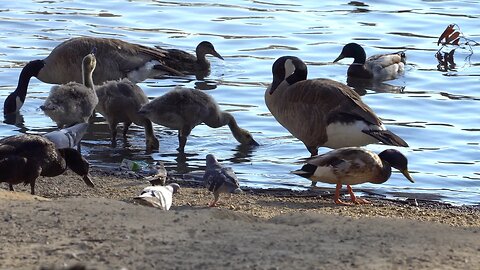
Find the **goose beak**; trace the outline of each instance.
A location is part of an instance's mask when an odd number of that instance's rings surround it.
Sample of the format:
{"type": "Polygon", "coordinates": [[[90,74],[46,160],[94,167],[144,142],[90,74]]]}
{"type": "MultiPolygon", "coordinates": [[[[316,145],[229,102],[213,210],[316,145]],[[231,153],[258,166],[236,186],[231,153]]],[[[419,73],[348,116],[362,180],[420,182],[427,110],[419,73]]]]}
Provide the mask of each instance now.
{"type": "Polygon", "coordinates": [[[252,140],[249,145],[253,146],[257,146],[261,145],[252,138],[252,140]]]}
{"type": "Polygon", "coordinates": [[[414,183],[414,180],[410,175],[407,169],[403,170],[400,170],[400,171],[410,182],[414,183]]]}
{"type": "Polygon", "coordinates": [[[95,55],[97,51],[97,48],[95,47],[93,47],[90,53],[91,54],[95,55]]]}
{"type": "Polygon", "coordinates": [[[83,180],[87,185],[91,187],[95,187],[94,183],[92,182],[89,175],[88,174],[84,176],[83,175],[83,180]]]}
{"type": "Polygon", "coordinates": [[[341,54],[332,62],[334,63],[346,57],[342,54],[341,54]]]}

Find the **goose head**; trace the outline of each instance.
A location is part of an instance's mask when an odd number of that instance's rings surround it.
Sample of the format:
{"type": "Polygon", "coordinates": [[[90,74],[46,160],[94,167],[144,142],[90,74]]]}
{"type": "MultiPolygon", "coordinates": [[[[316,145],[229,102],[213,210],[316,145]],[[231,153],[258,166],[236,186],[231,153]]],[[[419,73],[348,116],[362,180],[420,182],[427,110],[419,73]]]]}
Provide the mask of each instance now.
{"type": "Polygon", "coordinates": [[[392,149],[388,149],[383,151],[378,155],[383,161],[387,162],[390,166],[395,168],[399,170],[410,182],[414,183],[414,182],[413,178],[409,175],[407,164],[408,166],[408,161],[406,157],[400,152],[398,150],[392,149]]]}
{"type": "Polygon", "coordinates": [[[197,45],[196,50],[197,58],[201,58],[201,56],[206,56],[204,55],[209,54],[218,58],[222,60],[224,60],[224,59],[215,49],[212,43],[211,43],[207,41],[203,41],[197,45]]]}
{"type": "Polygon", "coordinates": [[[334,63],[344,58],[354,58],[354,63],[364,64],[366,60],[366,54],[364,50],[359,44],[355,43],[348,43],[343,47],[342,51],[338,57],[333,61],[334,63]]]}
{"type": "Polygon", "coordinates": [[[296,57],[292,56],[282,56],[276,60],[272,66],[273,80],[270,86],[269,94],[273,94],[280,84],[284,81],[289,85],[291,85],[302,80],[306,80],[307,76],[307,67],[305,63],[300,59],[296,57]]]}
{"type": "Polygon", "coordinates": [[[36,77],[41,69],[45,66],[45,62],[42,60],[34,60],[27,63],[21,72],[16,90],[9,95],[6,99],[4,103],[4,115],[15,113],[17,113],[23,105],[26,95],[29,82],[31,77],[35,76],[36,77]]]}

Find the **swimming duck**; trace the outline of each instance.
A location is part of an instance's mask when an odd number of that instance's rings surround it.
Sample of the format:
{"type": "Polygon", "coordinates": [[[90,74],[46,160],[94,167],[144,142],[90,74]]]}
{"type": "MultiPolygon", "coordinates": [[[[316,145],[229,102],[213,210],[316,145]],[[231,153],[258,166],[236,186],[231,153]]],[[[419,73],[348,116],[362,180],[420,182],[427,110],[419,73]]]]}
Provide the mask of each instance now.
{"type": "Polygon", "coordinates": [[[404,72],[404,66],[406,63],[406,57],[404,51],[394,53],[373,55],[366,60],[366,54],[363,48],[358,43],[350,43],[344,46],[341,53],[333,62],[336,62],[344,58],[354,58],[353,62],[349,67],[346,76],[364,79],[371,79],[383,81],[395,79],[404,72]]]}
{"type": "Polygon", "coordinates": [[[360,146],[380,142],[388,145],[408,147],[408,143],[387,129],[371,108],[364,103],[358,94],[345,84],[328,79],[307,79],[307,67],[303,61],[293,56],[284,56],[277,59],[272,66],[273,80],[271,84],[265,91],[265,102],[269,110],[278,122],[294,136],[303,142],[305,146],[312,156],[318,155],[318,147],[326,147],[334,149],[351,146],[360,146]]]}
{"type": "Polygon", "coordinates": [[[134,197],[134,201],[143,205],[159,208],[163,210],[169,210],[172,204],[173,200],[173,195],[179,191],[180,187],[177,183],[172,183],[166,186],[149,186],[143,189],[140,195],[136,197],[134,197]]]}
{"type": "MultiPolygon", "coordinates": [[[[24,103],[30,78],[33,76],[43,82],[53,84],[66,84],[70,82],[82,83],[82,75],[77,68],[81,66],[83,57],[90,53],[92,48],[96,48],[96,55],[98,62],[98,66],[93,75],[94,82],[98,84],[111,80],[116,80],[124,78],[128,78],[133,82],[139,82],[149,78],[165,75],[171,75],[182,76],[184,74],[171,67],[166,66],[163,59],[169,54],[166,50],[152,48],[116,39],[109,38],[87,37],[79,37],[66,40],[53,49],[51,53],[43,60],[34,60],[26,64],[20,75],[16,90],[9,95],[4,103],[4,114],[17,113],[24,103]]],[[[173,59],[168,61],[175,63],[173,59]]]]}
{"type": "Polygon", "coordinates": [[[250,133],[246,130],[239,127],[233,115],[227,112],[221,111],[216,101],[209,95],[200,90],[177,87],[174,89],[142,106],[139,112],[147,117],[153,122],[179,131],[178,137],[179,143],[178,151],[183,154],[187,139],[193,128],[199,124],[204,123],[209,127],[216,128],[226,125],[228,125],[235,139],[242,144],[247,145],[258,145],[250,133]]]}
{"type": "Polygon", "coordinates": [[[201,41],[197,46],[195,52],[196,52],[196,56],[184,51],[176,49],[164,49],[168,52],[166,56],[163,60],[167,66],[175,67],[175,69],[185,74],[195,74],[197,77],[197,79],[202,79],[210,74],[210,62],[207,60],[206,55],[209,54],[218,58],[224,61],[224,59],[215,49],[212,43],[205,41],[201,41]]]}
{"type": "Polygon", "coordinates": [[[35,194],[35,181],[40,176],[53,177],[62,174],[68,167],[77,174],[82,176],[84,182],[91,187],[95,187],[89,176],[89,164],[76,149],[69,148],[57,149],[54,143],[45,137],[38,135],[22,134],[24,135],[16,135],[4,138],[0,140],[0,182],[5,182],[9,183],[9,189],[14,192],[13,185],[21,183],[30,184],[31,190],[31,195],[35,194]]]}
{"type": "Polygon", "coordinates": [[[96,92],[99,101],[96,107],[96,111],[103,115],[108,123],[111,133],[111,139],[112,147],[116,147],[116,136],[117,132],[116,128],[119,123],[123,123],[123,136],[126,138],[129,126],[133,123],[144,127],[146,139],[146,149],[148,153],[155,149],[159,149],[159,142],[154,134],[152,124],[150,120],[144,116],[137,113],[142,105],[148,103],[148,98],[140,87],[127,79],[124,79],[119,81],[109,81],[101,85],[96,87],[96,92]]]}
{"type": "Polygon", "coordinates": [[[368,150],[357,147],[347,147],[334,150],[318,156],[313,157],[299,170],[291,172],[311,180],[323,182],[332,184],[336,184],[336,188],[334,200],[335,204],[351,205],[340,200],[340,190],[343,184],[346,184],[352,202],[356,204],[361,204],[370,203],[366,200],[355,196],[350,185],[371,182],[369,183],[380,184],[385,182],[391,177],[391,167],[398,169],[410,182],[415,183],[408,171],[407,164],[407,158],[397,150],[393,149],[388,149],[383,151],[378,155],[368,150]]]}
{"type": "Polygon", "coordinates": [[[81,69],[83,84],[72,82],[66,84],[54,86],[51,89],[49,95],[40,109],[56,123],[58,127],[62,128],[71,126],[78,123],[87,123],[95,108],[98,102],[98,98],[95,92],[92,74],[96,66],[96,59],[93,53],[90,53],[83,58],[81,69]]]}
{"type": "Polygon", "coordinates": [[[209,191],[214,193],[214,199],[209,206],[212,207],[216,207],[221,193],[241,193],[242,191],[239,184],[238,179],[234,172],[232,168],[222,166],[211,153],[206,156],[206,169],[204,174],[203,179],[204,184],[209,191]]]}

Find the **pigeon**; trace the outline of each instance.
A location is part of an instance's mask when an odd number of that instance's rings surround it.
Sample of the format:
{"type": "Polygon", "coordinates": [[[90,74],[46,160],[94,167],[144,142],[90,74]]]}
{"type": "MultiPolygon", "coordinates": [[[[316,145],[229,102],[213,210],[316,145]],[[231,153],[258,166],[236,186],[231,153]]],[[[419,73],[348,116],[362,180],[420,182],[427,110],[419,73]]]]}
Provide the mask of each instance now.
{"type": "Polygon", "coordinates": [[[169,210],[172,204],[173,198],[173,194],[177,193],[180,187],[177,183],[172,183],[166,186],[149,186],[143,189],[140,195],[134,198],[135,201],[140,204],[157,208],[164,210],[169,210]]]}
{"type": "Polygon", "coordinates": [[[204,184],[207,189],[212,192],[214,196],[214,200],[209,204],[209,207],[216,207],[219,200],[220,193],[241,193],[242,191],[239,187],[239,183],[237,177],[234,172],[232,168],[228,167],[223,167],[216,159],[211,153],[206,156],[206,168],[205,173],[203,177],[204,184]]]}
{"type": "Polygon", "coordinates": [[[57,130],[42,135],[54,143],[57,149],[70,148],[75,148],[79,143],[86,132],[89,125],[88,123],[80,123],[70,127],[57,130]]]}

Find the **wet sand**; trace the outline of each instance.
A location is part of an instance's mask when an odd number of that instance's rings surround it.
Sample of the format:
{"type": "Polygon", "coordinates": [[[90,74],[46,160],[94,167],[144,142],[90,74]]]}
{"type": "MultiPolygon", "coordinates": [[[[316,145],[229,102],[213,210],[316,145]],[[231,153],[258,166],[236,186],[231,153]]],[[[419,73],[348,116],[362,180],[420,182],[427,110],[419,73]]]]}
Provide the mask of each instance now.
{"type": "Polygon", "coordinates": [[[480,207],[460,207],[420,200],[418,206],[403,202],[372,198],[373,205],[349,206],[335,206],[330,196],[321,191],[305,191],[245,189],[244,193],[221,198],[223,204],[216,209],[207,207],[213,196],[192,178],[177,178],[173,180],[182,186],[180,193],[175,195],[173,207],[168,212],[134,204],[132,198],[150,183],[131,174],[96,170],[92,172],[96,188],[88,188],[79,177],[70,172],[56,178],[39,178],[36,186],[37,196],[28,195],[29,187],[15,186],[17,192],[9,192],[5,183],[0,190],[0,204],[2,225],[0,240],[3,244],[0,253],[0,269],[38,269],[42,267],[62,269],[77,265],[92,269],[318,269],[333,267],[339,269],[475,269],[480,264],[480,207]]]}

